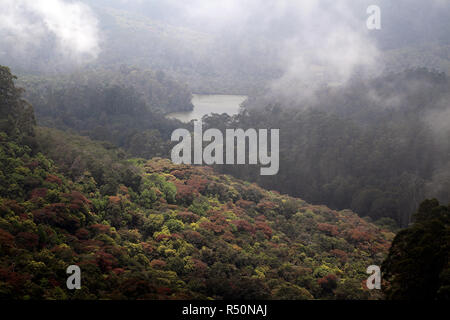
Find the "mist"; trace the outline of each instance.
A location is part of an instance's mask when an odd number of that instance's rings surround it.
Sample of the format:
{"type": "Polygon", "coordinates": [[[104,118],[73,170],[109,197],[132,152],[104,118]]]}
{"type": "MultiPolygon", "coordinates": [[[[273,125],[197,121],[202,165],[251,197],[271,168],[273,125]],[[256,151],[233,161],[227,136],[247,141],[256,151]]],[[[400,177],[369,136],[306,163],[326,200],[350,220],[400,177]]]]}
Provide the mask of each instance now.
{"type": "Polygon", "coordinates": [[[0,13],[0,36],[2,40],[0,44],[0,59],[16,64],[24,63],[26,65],[31,65],[34,59],[40,59],[47,60],[49,64],[68,64],[81,65],[96,59],[100,51],[100,31],[98,27],[98,21],[88,5],[78,1],[52,0],[1,0],[2,11],[0,13]]]}
{"type": "Polygon", "coordinates": [[[164,70],[190,85],[193,91],[247,94],[252,89],[264,87],[266,92],[294,100],[303,99],[307,101],[315,98],[316,92],[325,85],[344,85],[353,77],[374,77],[385,71],[407,68],[411,65],[440,69],[449,67],[440,55],[440,47],[436,47],[433,60],[421,61],[420,45],[435,41],[448,42],[448,25],[446,21],[450,9],[446,0],[418,1],[389,1],[311,0],[299,1],[239,0],[219,1],[195,0],[186,1],[96,0],[50,0],[26,1],[2,0],[4,10],[0,14],[0,34],[4,40],[0,45],[0,58],[2,62],[22,70],[36,69],[40,72],[56,69],[66,70],[65,66],[108,65],[119,63],[164,70]],[[382,30],[368,30],[366,26],[368,15],[366,11],[369,5],[378,5],[381,10],[382,30]],[[396,49],[400,47],[414,47],[408,59],[399,58],[403,53],[396,49]],[[165,30],[161,34],[155,30],[165,30]]]}
{"type": "MultiPolygon", "coordinates": [[[[310,102],[316,97],[316,91],[327,85],[344,85],[353,77],[373,78],[385,72],[416,67],[426,67],[448,72],[448,64],[442,60],[439,45],[433,53],[433,59],[422,60],[422,45],[437,42],[441,45],[448,43],[449,27],[447,21],[450,8],[446,0],[419,1],[403,0],[393,2],[385,0],[361,1],[342,0],[338,1],[321,0],[291,1],[248,0],[244,1],[232,0],[226,2],[201,0],[181,1],[172,0],[164,1],[117,0],[113,1],[86,1],[93,6],[106,6],[122,10],[166,24],[190,30],[208,40],[203,42],[183,42],[184,38],[177,39],[182,42],[180,56],[175,53],[177,61],[182,60],[182,67],[187,67],[190,71],[183,71],[182,78],[192,81],[192,74],[201,73],[216,74],[203,83],[191,85],[198,91],[211,91],[206,84],[226,79],[232,76],[240,86],[231,87],[230,92],[246,94],[238,89],[252,87],[247,84],[257,82],[259,87],[264,84],[266,93],[283,96],[287,100],[304,100],[310,102]],[[381,10],[382,30],[368,30],[365,23],[369,16],[366,11],[370,5],[378,5],[381,10]],[[403,52],[397,48],[407,48],[412,52],[406,60],[403,52]],[[249,78],[247,83],[238,82],[243,78],[249,78]]],[[[159,40],[146,43],[140,50],[152,51],[161,45],[159,40]]],[[[169,46],[168,51],[177,51],[169,46]]]]}

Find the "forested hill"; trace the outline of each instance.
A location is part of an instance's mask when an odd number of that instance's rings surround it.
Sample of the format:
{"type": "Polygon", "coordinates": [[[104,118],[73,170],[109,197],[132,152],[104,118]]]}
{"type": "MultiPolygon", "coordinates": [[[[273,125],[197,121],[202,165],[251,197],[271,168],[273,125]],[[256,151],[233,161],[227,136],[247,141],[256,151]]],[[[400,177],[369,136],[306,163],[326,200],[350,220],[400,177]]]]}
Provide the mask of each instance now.
{"type": "MultiPolygon", "coordinates": [[[[24,96],[36,106],[38,113],[49,113],[58,107],[67,108],[62,102],[68,103],[68,97],[64,100],[59,100],[55,97],[67,95],[81,95],[80,99],[87,99],[83,96],[90,87],[91,96],[103,88],[124,88],[129,89],[141,98],[150,110],[160,112],[164,114],[180,111],[190,111],[193,107],[191,103],[191,92],[187,85],[169,76],[161,70],[157,71],[146,68],[140,68],[123,65],[105,68],[100,66],[78,69],[72,73],[52,75],[21,75],[17,85],[26,89],[24,96]]],[[[82,102],[85,107],[86,100],[72,102],[73,104],[82,102]]]]}
{"type": "Polygon", "coordinates": [[[99,67],[92,70],[80,70],[74,74],[55,76],[21,76],[17,81],[17,85],[25,88],[24,96],[33,106],[36,113],[36,120],[39,125],[60,129],[66,131],[70,130],[78,134],[88,136],[93,139],[108,142],[123,149],[133,155],[147,158],[155,156],[164,156],[168,155],[170,134],[182,125],[179,121],[166,119],[165,115],[171,112],[192,110],[191,94],[187,87],[171,78],[161,71],[157,72],[130,67],[122,66],[117,68],[106,69],[99,67]]]}
{"type": "Polygon", "coordinates": [[[362,216],[368,216],[375,220],[388,217],[405,227],[411,222],[411,215],[424,198],[437,198],[443,203],[450,202],[449,184],[450,170],[450,132],[448,128],[450,109],[448,102],[450,98],[450,82],[447,74],[425,69],[413,69],[402,72],[389,74],[372,79],[354,79],[344,86],[320,88],[313,99],[306,99],[294,84],[286,95],[277,94],[254,97],[247,102],[247,111],[233,118],[223,115],[214,115],[205,120],[205,126],[217,128],[280,128],[280,172],[275,178],[260,176],[258,171],[249,166],[217,166],[219,170],[245,180],[256,182],[264,187],[300,197],[311,203],[325,204],[335,209],[350,208],[362,216]]]}
{"type": "MultiPolygon", "coordinates": [[[[341,87],[322,87],[313,100],[305,99],[296,88],[286,88],[287,95],[277,94],[252,96],[246,105],[246,111],[237,116],[216,115],[206,118],[203,125],[213,128],[280,128],[280,172],[274,179],[261,176],[253,166],[220,166],[216,169],[244,180],[255,182],[265,188],[279,191],[315,204],[324,204],[336,210],[349,208],[363,217],[368,216],[374,221],[390,219],[391,223],[406,227],[411,221],[411,216],[424,198],[438,198],[443,204],[450,201],[449,184],[450,170],[448,121],[450,113],[449,104],[450,81],[445,74],[425,69],[414,69],[366,80],[356,79],[341,87]]],[[[18,84],[26,88],[25,97],[33,104],[38,124],[71,132],[105,142],[104,147],[121,147],[129,156],[146,158],[170,156],[170,135],[177,128],[193,129],[191,125],[164,118],[166,112],[192,108],[189,89],[163,73],[123,66],[116,69],[107,70],[100,68],[62,77],[26,77],[18,79],[18,84]]]]}
{"type": "Polygon", "coordinates": [[[313,206],[301,200],[262,189],[256,185],[214,173],[211,168],[173,165],[168,159],[125,159],[124,153],[115,148],[106,149],[99,143],[52,129],[34,128],[32,109],[26,107],[13,83],[9,69],[1,67],[0,72],[0,119],[4,124],[0,139],[0,298],[66,299],[123,298],[172,299],[189,298],[302,299],[323,298],[354,299],[377,298],[377,292],[364,289],[367,265],[382,263],[394,234],[386,228],[375,226],[348,210],[336,211],[323,206],[313,206]],[[82,274],[82,290],[66,290],[66,267],[75,264],[81,267],[82,274]]]}

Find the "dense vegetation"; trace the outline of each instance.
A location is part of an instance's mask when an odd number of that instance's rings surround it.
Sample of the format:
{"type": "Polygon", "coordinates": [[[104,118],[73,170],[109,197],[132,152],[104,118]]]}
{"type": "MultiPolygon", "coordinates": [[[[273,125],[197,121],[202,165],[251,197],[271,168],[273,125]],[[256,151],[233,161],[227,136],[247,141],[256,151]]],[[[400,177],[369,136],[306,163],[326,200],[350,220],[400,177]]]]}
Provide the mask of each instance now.
{"type": "Polygon", "coordinates": [[[18,84],[26,88],[25,97],[33,104],[36,114],[38,124],[63,130],[71,130],[76,133],[87,136],[97,140],[109,142],[136,156],[148,158],[155,156],[162,156],[168,154],[170,133],[182,125],[178,121],[166,119],[164,115],[170,112],[188,110],[192,110],[191,94],[185,87],[170,79],[162,72],[145,71],[123,66],[116,70],[95,69],[89,72],[81,72],[67,76],[49,77],[24,77],[18,84]]]}
{"type": "MultiPolygon", "coordinates": [[[[12,133],[0,134],[0,294],[1,298],[36,299],[154,298],[163,299],[197,298],[296,299],[328,298],[347,299],[378,298],[378,293],[364,289],[365,270],[368,264],[379,264],[386,255],[393,233],[387,228],[375,226],[348,210],[338,212],[322,206],[312,206],[299,199],[264,190],[255,185],[243,182],[225,175],[217,175],[209,168],[173,165],[169,160],[124,159],[124,152],[112,147],[108,149],[86,137],[75,136],[52,129],[28,127],[17,122],[12,133]],[[73,291],[65,289],[66,269],[71,264],[80,265],[82,272],[82,289],[73,291]],[[30,147],[22,137],[36,137],[37,144],[30,147]]],[[[29,109],[21,108],[21,100],[8,69],[2,68],[1,96],[2,106],[2,121],[9,116],[3,112],[7,105],[20,117],[32,120],[29,109]],[[12,92],[17,93],[14,99],[6,101],[12,92]]]]}
{"type": "Polygon", "coordinates": [[[215,115],[204,119],[207,127],[222,128],[280,128],[280,173],[275,177],[260,176],[259,170],[251,166],[218,166],[218,169],[243,179],[257,182],[263,186],[303,198],[307,201],[325,204],[336,209],[350,208],[362,216],[368,216],[375,220],[382,218],[393,218],[399,225],[406,226],[410,221],[411,213],[415,211],[422,200],[427,197],[437,197],[444,202],[450,202],[448,190],[450,154],[448,123],[450,85],[447,76],[440,73],[419,69],[365,81],[358,79],[344,87],[323,89],[314,101],[308,104],[301,104],[296,98],[296,94],[287,97],[273,96],[249,100],[247,104],[247,111],[234,118],[225,115],[215,115]]]}
{"type": "MultiPolygon", "coordinates": [[[[18,80],[18,85],[26,89],[24,95],[28,99],[35,105],[44,108],[43,113],[48,112],[45,108],[54,108],[58,107],[51,104],[56,104],[55,97],[66,94],[77,87],[86,88],[91,86],[96,87],[114,88],[117,87],[130,89],[144,101],[149,109],[153,111],[158,111],[165,114],[173,112],[184,111],[190,111],[193,107],[191,103],[191,93],[186,84],[181,83],[170,77],[164,71],[156,71],[149,69],[145,69],[123,65],[119,65],[115,67],[103,68],[98,66],[79,70],[67,75],[62,74],[43,76],[32,76],[28,75],[22,76],[18,80]]],[[[87,99],[84,96],[79,99],[87,99]]],[[[40,113],[42,110],[35,110],[40,113]]],[[[62,105],[63,108],[67,106],[62,105]]]]}
{"type": "Polygon", "coordinates": [[[398,233],[393,242],[387,258],[383,264],[384,278],[386,282],[383,288],[387,299],[404,300],[450,300],[450,267],[449,263],[450,247],[450,207],[439,205],[438,201],[434,199],[423,202],[414,216],[414,224],[398,233]]]}
{"type": "Polygon", "coordinates": [[[51,11],[44,2],[6,1],[0,14],[0,63],[11,65],[21,78],[14,77],[8,68],[0,66],[0,299],[408,299],[450,300],[449,244],[450,160],[450,53],[449,22],[450,7],[441,0],[377,0],[382,10],[382,30],[365,30],[366,10],[373,0],[350,1],[276,2],[231,1],[216,6],[207,1],[163,1],[84,0],[53,2],[51,11]],[[280,170],[277,176],[261,176],[259,167],[246,165],[207,167],[176,165],[167,160],[171,147],[170,136],[174,129],[193,126],[165,118],[171,112],[192,110],[191,93],[240,94],[251,96],[240,115],[215,114],[204,118],[204,128],[280,128],[280,170]],[[365,288],[366,268],[372,264],[383,266],[382,291],[365,288]],[[66,289],[67,266],[75,264],[82,268],[82,290],[66,289]]]}
{"type": "MultiPolygon", "coordinates": [[[[251,166],[218,166],[217,170],[305,200],[315,204],[324,204],[339,210],[349,208],[362,216],[368,216],[374,220],[390,218],[398,225],[406,227],[422,199],[434,197],[445,203],[450,201],[449,187],[450,165],[447,123],[449,116],[448,102],[450,85],[447,75],[423,69],[416,69],[364,81],[356,79],[345,86],[323,88],[314,100],[301,99],[295,92],[285,96],[259,95],[251,97],[246,106],[246,111],[235,117],[216,115],[205,118],[205,126],[217,128],[280,128],[280,173],[274,178],[260,176],[259,169],[251,166]]],[[[190,106],[188,90],[162,74],[123,66],[115,71],[82,72],[69,77],[44,81],[40,78],[27,78],[18,82],[28,89],[26,96],[33,103],[39,124],[73,132],[120,147],[129,155],[146,158],[170,156],[170,135],[174,129],[189,126],[163,116],[169,110],[182,110],[190,106]]]]}

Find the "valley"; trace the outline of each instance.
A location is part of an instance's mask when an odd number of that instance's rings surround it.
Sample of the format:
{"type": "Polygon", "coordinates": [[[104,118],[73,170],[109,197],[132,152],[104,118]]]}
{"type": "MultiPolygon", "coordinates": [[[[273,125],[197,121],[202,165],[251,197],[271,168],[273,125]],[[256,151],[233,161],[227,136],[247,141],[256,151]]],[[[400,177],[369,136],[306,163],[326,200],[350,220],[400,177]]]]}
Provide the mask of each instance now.
{"type": "Polygon", "coordinates": [[[376,0],[254,1],[64,0],[5,0],[0,14],[0,300],[193,300],[209,302],[197,310],[191,302],[185,313],[220,314],[214,300],[267,300],[268,309],[263,311],[259,304],[234,304],[231,313],[270,313],[270,300],[450,300],[450,39],[450,6],[444,0],[376,0]],[[379,27],[367,28],[367,7],[376,4],[379,27]],[[71,270],[77,272],[70,286],[67,281],[71,270]]]}
{"type": "Polygon", "coordinates": [[[222,114],[224,113],[231,117],[238,114],[240,110],[242,103],[244,103],[248,96],[228,95],[207,95],[193,94],[192,103],[194,107],[193,111],[181,112],[169,113],[167,117],[179,120],[186,123],[192,120],[201,120],[203,116],[209,115],[213,113],[222,114]]]}

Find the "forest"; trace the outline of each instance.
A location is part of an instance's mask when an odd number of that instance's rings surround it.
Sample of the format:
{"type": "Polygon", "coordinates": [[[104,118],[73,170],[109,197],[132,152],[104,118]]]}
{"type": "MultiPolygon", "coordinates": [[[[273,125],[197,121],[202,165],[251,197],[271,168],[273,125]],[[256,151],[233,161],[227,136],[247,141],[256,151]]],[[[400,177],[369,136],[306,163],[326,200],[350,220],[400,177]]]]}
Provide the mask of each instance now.
{"type": "MultiPolygon", "coordinates": [[[[261,95],[250,96],[242,113],[236,116],[213,114],[203,119],[205,129],[248,128],[280,129],[280,172],[275,178],[261,177],[258,169],[251,166],[216,166],[217,170],[305,200],[315,204],[323,204],[338,210],[349,208],[363,217],[370,217],[373,221],[391,219],[393,224],[403,228],[410,223],[412,214],[424,198],[436,198],[445,203],[450,202],[448,178],[450,174],[450,132],[444,122],[448,116],[449,80],[446,74],[426,69],[413,69],[365,81],[356,79],[344,88],[323,88],[316,101],[302,104],[285,96],[261,95]]],[[[156,80],[146,82],[138,81],[147,72],[124,68],[117,72],[91,73],[69,76],[68,80],[50,79],[46,81],[28,79],[17,81],[26,88],[25,97],[34,107],[38,124],[72,132],[122,148],[130,156],[147,158],[158,157],[170,158],[170,135],[176,128],[186,128],[192,131],[194,126],[163,117],[167,112],[184,110],[190,108],[190,93],[182,85],[160,75],[161,83],[156,80]],[[170,101],[159,96],[171,96],[170,101]],[[162,94],[153,95],[156,90],[162,94]]]]}
{"type": "Polygon", "coordinates": [[[0,300],[450,300],[450,51],[449,28],[450,6],[443,0],[374,0],[381,7],[382,27],[378,32],[366,29],[368,0],[241,1],[213,2],[209,1],[67,0],[33,0],[5,0],[0,11],[0,300]],[[248,164],[204,165],[175,164],[171,159],[172,133],[177,129],[194,130],[194,121],[183,122],[170,115],[195,112],[197,96],[248,97],[235,114],[217,112],[211,104],[201,120],[204,129],[279,130],[279,169],[275,175],[261,176],[261,166],[248,164]],[[67,288],[67,267],[76,265],[82,272],[81,290],[67,288]],[[381,289],[373,290],[367,283],[369,266],[381,267],[381,289]]]}
{"type": "MultiPolygon", "coordinates": [[[[157,157],[150,160],[128,157],[126,152],[113,145],[54,129],[35,126],[33,107],[22,98],[22,90],[16,88],[9,68],[1,67],[1,102],[2,110],[0,212],[1,259],[0,268],[1,297],[21,299],[204,299],[210,297],[217,299],[379,299],[381,294],[365,288],[366,264],[381,264],[389,252],[389,258],[384,263],[392,273],[402,272],[395,252],[410,252],[404,249],[397,249],[399,240],[411,245],[415,240],[406,238],[405,231],[398,235],[389,251],[397,226],[384,218],[375,224],[369,218],[363,219],[350,210],[334,210],[272,191],[266,191],[257,185],[213,172],[211,168],[172,164],[169,160],[157,157]],[[66,275],[64,265],[80,265],[85,272],[83,289],[73,293],[63,289],[66,275]]],[[[439,225],[443,243],[431,244],[441,249],[442,255],[431,275],[439,275],[429,292],[431,297],[448,298],[445,258],[449,256],[445,240],[448,235],[448,208],[441,207],[443,223],[439,225]]],[[[420,223],[432,223],[427,216],[425,202],[419,211],[413,228],[419,228],[420,223]]],[[[406,294],[393,289],[387,289],[389,297],[396,298],[406,294]]],[[[436,235],[431,226],[428,234],[436,235]]]]}
{"type": "Polygon", "coordinates": [[[438,198],[445,203],[450,202],[448,183],[450,156],[449,143],[450,131],[446,125],[448,119],[450,86],[449,79],[445,74],[424,69],[417,69],[389,75],[364,82],[359,79],[350,83],[345,88],[322,90],[318,99],[309,105],[302,105],[283,97],[273,96],[249,100],[243,113],[233,118],[223,115],[214,115],[204,119],[205,127],[222,128],[280,128],[280,173],[274,178],[264,177],[250,167],[217,166],[217,169],[246,180],[254,181],[269,189],[275,189],[317,204],[325,204],[335,209],[350,208],[362,216],[367,216],[374,220],[389,218],[404,228],[411,222],[411,216],[422,200],[428,197],[438,198]]]}
{"type": "Polygon", "coordinates": [[[381,263],[394,236],[389,226],[374,225],[348,210],[336,211],[323,206],[311,205],[302,200],[263,189],[253,184],[215,173],[209,168],[173,164],[167,159],[126,158],[123,151],[115,147],[105,148],[102,143],[53,129],[35,126],[32,109],[21,97],[21,91],[15,87],[9,69],[1,67],[2,119],[15,129],[1,134],[1,154],[0,219],[1,253],[0,268],[1,298],[30,299],[203,299],[210,297],[217,299],[237,298],[254,299],[362,299],[377,298],[377,293],[364,289],[366,263],[381,263]],[[83,288],[70,293],[65,288],[65,265],[79,264],[83,271],[83,288]]]}

